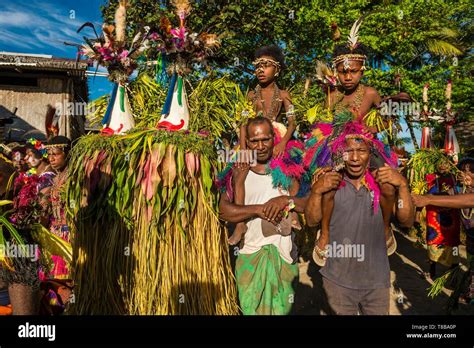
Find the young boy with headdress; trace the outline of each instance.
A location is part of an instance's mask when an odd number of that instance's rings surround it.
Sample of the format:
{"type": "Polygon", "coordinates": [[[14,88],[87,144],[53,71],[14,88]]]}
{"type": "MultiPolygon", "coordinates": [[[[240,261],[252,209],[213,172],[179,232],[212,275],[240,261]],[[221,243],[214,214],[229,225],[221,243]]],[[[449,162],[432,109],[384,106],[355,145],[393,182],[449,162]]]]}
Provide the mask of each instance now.
{"type": "MultiPolygon", "coordinates": [[[[249,91],[248,98],[252,103],[255,113],[271,120],[275,133],[275,146],[273,152],[274,158],[283,158],[288,145],[296,128],[295,114],[290,95],[287,91],[279,88],[276,79],[285,68],[284,56],[282,51],[277,45],[260,47],[255,54],[255,60],[252,64],[256,67],[254,73],[258,80],[258,83],[254,91],[249,91]],[[283,108],[285,111],[288,127],[283,124],[283,108]]],[[[233,234],[229,239],[229,244],[233,245],[238,243],[241,240],[246,228],[245,223],[238,223],[233,234]]],[[[234,196],[234,202],[237,204],[244,204],[245,198],[245,193],[243,185],[236,185],[234,196]]],[[[244,151],[247,147],[246,142],[246,126],[242,125],[240,131],[240,149],[244,151]]]]}
{"type": "MultiPolygon", "coordinates": [[[[332,141],[336,138],[346,122],[358,122],[373,133],[377,131],[364,125],[364,118],[371,109],[378,106],[381,101],[381,97],[375,89],[360,83],[363,73],[366,68],[367,53],[365,48],[358,40],[358,31],[361,24],[360,19],[354,23],[349,36],[347,44],[335,46],[333,57],[334,73],[340,85],[329,93],[325,104],[334,116],[333,124],[315,124],[316,136],[307,143],[310,147],[306,153],[305,163],[312,173],[314,167],[332,166],[333,170],[340,171],[344,165],[343,157],[339,158],[330,151],[332,141]]],[[[323,195],[322,204],[323,217],[321,223],[321,234],[316,243],[314,255],[318,265],[324,266],[326,258],[326,246],[329,242],[329,226],[334,205],[334,196],[337,190],[333,190],[323,195]]],[[[380,189],[381,193],[380,201],[384,220],[388,254],[391,255],[396,250],[396,243],[390,228],[390,219],[395,199],[395,188],[389,184],[383,184],[380,189]]],[[[370,169],[375,176],[375,170],[387,163],[387,158],[391,159],[389,165],[396,166],[396,157],[388,151],[383,155],[378,151],[372,149],[370,169]]]]}

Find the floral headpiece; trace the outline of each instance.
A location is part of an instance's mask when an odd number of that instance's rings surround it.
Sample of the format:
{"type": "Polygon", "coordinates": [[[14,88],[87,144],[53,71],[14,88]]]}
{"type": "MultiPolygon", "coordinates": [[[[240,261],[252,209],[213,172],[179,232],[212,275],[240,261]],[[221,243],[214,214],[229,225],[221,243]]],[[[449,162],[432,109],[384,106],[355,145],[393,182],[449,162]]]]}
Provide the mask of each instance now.
{"type": "Polygon", "coordinates": [[[48,157],[47,150],[44,144],[39,140],[34,138],[31,138],[26,142],[34,146],[35,149],[40,152],[43,157],[46,158],[48,157]]]}
{"type": "MultiPolygon", "coordinates": [[[[349,62],[351,61],[359,61],[363,63],[361,70],[366,70],[365,61],[366,63],[367,55],[362,54],[347,53],[349,54],[343,54],[336,56],[333,60],[333,66],[336,67],[339,63],[343,62],[345,70],[350,68],[349,62]]],[[[360,44],[358,40],[359,39],[358,32],[363,18],[359,18],[353,25],[351,29],[350,33],[348,37],[347,47],[349,48],[351,52],[357,48],[360,44]]]]}

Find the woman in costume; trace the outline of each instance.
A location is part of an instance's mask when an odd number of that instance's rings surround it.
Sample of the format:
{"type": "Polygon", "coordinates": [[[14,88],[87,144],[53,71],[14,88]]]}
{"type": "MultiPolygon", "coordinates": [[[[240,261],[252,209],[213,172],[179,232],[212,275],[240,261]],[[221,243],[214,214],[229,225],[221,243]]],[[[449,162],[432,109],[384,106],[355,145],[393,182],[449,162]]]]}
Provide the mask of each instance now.
{"type": "MultiPolygon", "coordinates": [[[[64,202],[61,196],[65,186],[68,175],[67,168],[68,155],[71,148],[71,141],[67,138],[63,136],[57,136],[52,138],[46,147],[48,151],[48,157],[51,165],[57,174],[52,183],[50,195],[50,200],[49,231],[56,236],[68,243],[70,237],[65,215],[64,202]]],[[[42,281],[41,288],[44,293],[41,303],[41,314],[58,314],[62,313],[71,296],[72,288],[72,283],[70,271],[70,266],[64,258],[58,255],[52,255],[47,245],[42,245],[42,251],[47,259],[50,269],[45,269],[40,276],[42,281]]]]}
{"type": "MultiPolygon", "coordinates": [[[[32,237],[32,226],[41,222],[48,205],[48,198],[53,179],[55,175],[47,160],[47,154],[44,145],[38,140],[30,139],[26,147],[26,153],[25,160],[30,169],[27,173],[21,173],[14,181],[14,198],[13,205],[14,211],[9,220],[17,230],[25,246],[34,246],[35,255],[31,255],[31,247],[26,249],[30,251],[29,255],[23,255],[11,258],[8,264],[4,263],[0,271],[0,279],[7,283],[9,288],[9,295],[14,315],[30,315],[38,313],[37,302],[37,294],[40,284],[38,274],[39,264],[37,260],[38,254],[37,245],[32,237]]],[[[20,246],[16,245],[17,249],[21,250],[20,246]]],[[[15,243],[12,239],[9,244],[15,243]]]]}

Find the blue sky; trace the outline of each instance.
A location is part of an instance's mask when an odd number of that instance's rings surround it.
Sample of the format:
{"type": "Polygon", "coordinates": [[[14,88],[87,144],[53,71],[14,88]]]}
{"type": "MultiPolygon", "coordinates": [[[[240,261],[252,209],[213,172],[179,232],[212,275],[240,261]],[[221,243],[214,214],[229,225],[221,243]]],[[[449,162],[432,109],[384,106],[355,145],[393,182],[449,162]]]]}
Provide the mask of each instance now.
{"type": "MultiPolygon", "coordinates": [[[[99,7],[107,2],[106,0],[25,0],[0,0],[0,51],[42,54],[48,54],[58,57],[75,59],[77,50],[73,47],[64,45],[63,41],[82,43],[82,36],[93,37],[93,32],[86,27],[79,35],[76,31],[84,22],[91,21],[99,28],[102,22],[99,7]]],[[[110,92],[111,86],[106,77],[89,77],[89,93],[90,99],[94,99],[101,95],[110,92]]]]}

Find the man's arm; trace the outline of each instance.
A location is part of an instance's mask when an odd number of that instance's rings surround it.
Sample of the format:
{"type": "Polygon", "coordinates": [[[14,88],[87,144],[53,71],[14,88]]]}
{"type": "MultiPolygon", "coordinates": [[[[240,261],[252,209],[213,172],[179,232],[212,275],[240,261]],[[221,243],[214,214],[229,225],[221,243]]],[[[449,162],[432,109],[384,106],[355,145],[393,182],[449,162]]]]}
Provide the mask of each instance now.
{"type": "Polygon", "coordinates": [[[243,222],[250,219],[259,217],[264,218],[262,211],[262,205],[238,205],[231,203],[229,199],[226,194],[222,194],[219,204],[219,218],[225,221],[234,223],[243,222]]]}
{"type": "Polygon", "coordinates": [[[449,195],[441,195],[437,196],[429,194],[427,195],[412,195],[414,204],[418,207],[423,207],[429,205],[448,208],[459,209],[470,208],[474,208],[474,193],[467,193],[469,194],[449,195]]]}
{"type": "Polygon", "coordinates": [[[411,197],[409,189],[408,184],[405,179],[405,183],[404,183],[398,187],[398,200],[397,205],[396,216],[402,227],[409,227],[413,226],[415,219],[415,211],[413,203],[411,197]]]}
{"type": "Polygon", "coordinates": [[[398,199],[396,211],[396,216],[402,227],[410,227],[413,225],[415,218],[415,211],[413,203],[411,197],[407,181],[398,171],[385,164],[384,167],[378,168],[376,176],[376,181],[381,185],[385,183],[393,185],[398,191],[398,199]]]}
{"type": "Polygon", "coordinates": [[[296,121],[294,111],[294,107],[292,103],[290,94],[285,90],[281,92],[284,106],[287,116],[288,125],[286,134],[282,137],[282,141],[286,144],[291,138],[293,134],[296,129],[296,121]]]}
{"type": "Polygon", "coordinates": [[[309,198],[307,199],[306,206],[304,211],[307,225],[311,227],[317,225],[321,221],[322,217],[321,203],[323,194],[338,187],[342,179],[342,177],[339,173],[331,171],[331,168],[327,167],[319,171],[319,173],[316,173],[316,179],[313,183],[311,188],[311,192],[309,198]]]}

